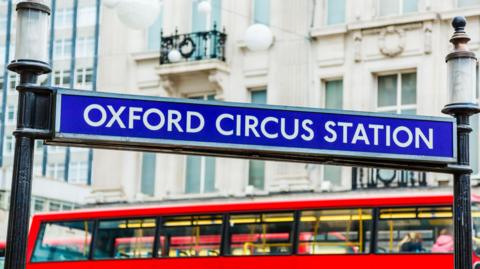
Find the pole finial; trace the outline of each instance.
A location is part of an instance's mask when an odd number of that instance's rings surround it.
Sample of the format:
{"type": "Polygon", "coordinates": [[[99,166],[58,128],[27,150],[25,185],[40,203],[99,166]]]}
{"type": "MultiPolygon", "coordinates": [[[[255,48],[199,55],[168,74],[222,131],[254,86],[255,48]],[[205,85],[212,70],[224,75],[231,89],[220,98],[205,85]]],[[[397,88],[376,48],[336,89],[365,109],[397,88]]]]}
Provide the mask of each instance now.
{"type": "Polygon", "coordinates": [[[452,21],[452,25],[455,31],[452,36],[450,40],[450,41],[454,46],[454,51],[469,51],[467,44],[470,40],[470,38],[466,32],[465,29],[467,22],[464,16],[456,16],[452,21]]]}
{"type": "Polygon", "coordinates": [[[452,25],[455,30],[455,33],[465,33],[465,27],[467,22],[466,21],[465,17],[461,16],[456,16],[452,21],[452,25]]]}

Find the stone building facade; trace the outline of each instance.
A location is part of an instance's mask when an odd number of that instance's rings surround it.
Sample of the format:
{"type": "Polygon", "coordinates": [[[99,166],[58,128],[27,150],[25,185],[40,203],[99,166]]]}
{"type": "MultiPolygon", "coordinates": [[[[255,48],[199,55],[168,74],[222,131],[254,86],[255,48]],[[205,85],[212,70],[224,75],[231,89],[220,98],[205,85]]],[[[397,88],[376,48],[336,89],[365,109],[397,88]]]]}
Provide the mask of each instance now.
{"type": "MultiPolygon", "coordinates": [[[[478,55],[480,36],[480,1],[472,0],[431,1],[427,0],[288,0],[281,1],[257,0],[208,0],[212,8],[209,14],[201,14],[196,7],[200,1],[182,0],[163,0],[158,20],[148,29],[134,30],[120,22],[113,9],[104,9],[102,15],[99,86],[102,91],[183,98],[337,109],[441,116],[441,110],[448,100],[445,56],[451,48],[449,41],[452,31],[450,20],[458,14],[468,18],[467,30],[472,38],[470,46],[478,55]],[[198,41],[195,48],[209,53],[196,52],[188,58],[176,63],[170,63],[167,56],[170,50],[167,40],[177,40],[176,48],[187,51],[192,47],[177,47],[186,36],[196,41],[199,33],[225,33],[226,41],[217,54],[212,52],[218,45],[219,40],[198,41]],[[267,24],[274,36],[274,42],[268,50],[252,51],[247,48],[244,38],[245,30],[254,23],[267,24]]],[[[140,202],[156,202],[183,201],[187,199],[212,200],[263,198],[267,199],[308,197],[331,192],[334,197],[371,193],[378,194],[387,193],[383,187],[394,187],[388,193],[404,194],[407,187],[417,191],[447,191],[452,179],[447,175],[296,163],[275,162],[165,154],[95,150],[92,192],[89,203],[140,202]]],[[[477,185],[478,171],[478,131],[472,135],[472,165],[475,171],[473,185],[477,185]]],[[[478,117],[472,124],[478,127],[478,117]]]]}

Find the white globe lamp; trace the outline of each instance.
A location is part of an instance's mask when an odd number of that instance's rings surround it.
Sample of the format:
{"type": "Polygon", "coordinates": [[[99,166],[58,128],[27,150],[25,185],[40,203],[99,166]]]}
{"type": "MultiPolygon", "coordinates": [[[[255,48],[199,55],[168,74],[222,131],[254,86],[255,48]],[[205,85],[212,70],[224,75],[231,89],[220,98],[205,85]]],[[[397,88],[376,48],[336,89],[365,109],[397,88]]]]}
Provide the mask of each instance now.
{"type": "Polygon", "coordinates": [[[206,14],[210,13],[212,8],[210,2],[205,0],[204,0],[200,2],[197,7],[199,13],[206,14]]]}
{"type": "Polygon", "coordinates": [[[116,6],[117,14],[119,18],[123,23],[132,28],[137,29],[144,29],[148,27],[154,23],[158,16],[160,11],[160,2],[157,0],[120,0],[116,6]]]}
{"type": "Polygon", "coordinates": [[[168,54],[168,58],[169,62],[174,63],[176,63],[180,61],[182,56],[181,56],[180,52],[176,49],[172,49],[168,54]]]}
{"type": "Polygon", "coordinates": [[[119,0],[103,0],[102,3],[108,8],[115,8],[118,4],[121,1],[119,0]]]}
{"type": "Polygon", "coordinates": [[[247,28],[244,39],[246,45],[250,50],[255,51],[267,50],[271,46],[273,42],[273,35],[269,27],[265,25],[261,24],[253,24],[247,28]]]}

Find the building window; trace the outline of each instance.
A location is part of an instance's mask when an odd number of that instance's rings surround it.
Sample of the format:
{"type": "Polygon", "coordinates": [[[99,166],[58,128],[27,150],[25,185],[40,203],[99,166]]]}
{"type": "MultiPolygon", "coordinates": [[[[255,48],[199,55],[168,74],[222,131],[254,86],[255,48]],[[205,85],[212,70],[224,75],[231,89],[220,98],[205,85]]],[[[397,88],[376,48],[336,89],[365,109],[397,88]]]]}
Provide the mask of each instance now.
{"type": "Polygon", "coordinates": [[[156,22],[148,28],[147,39],[147,49],[149,50],[156,51],[160,49],[161,41],[160,32],[162,31],[163,23],[163,8],[162,8],[159,13],[156,22]]]}
{"type": "Polygon", "coordinates": [[[62,210],[65,211],[69,211],[73,209],[75,207],[71,204],[64,204],[66,203],[62,204],[62,210]]]}
{"type": "Polygon", "coordinates": [[[417,105],[416,104],[416,87],[417,81],[415,71],[410,73],[400,73],[378,76],[377,111],[379,112],[383,112],[412,115],[416,114],[417,105]]]}
{"type": "MultiPolygon", "coordinates": [[[[3,65],[5,61],[5,53],[6,47],[5,47],[1,45],[0,46],[0,64],[2,64],[3,65]]],[[[0,25],[1,29],[0,27],[1,30],[5,29],[5,27],[0,25]]],[[[1,17],[0,19],[1,20],[1,17]]],[[[1,24],[1,21],[0,22],[1,24]]]]}
{"type": "Polygon", "coordinates": [[[41,199],[35,198],[33,200],[33,212],[35,213],[44,212],[45,208],[45,201],[41,199]]]}
{"type": "Polygon", "coordinates": [[[70,87],[70,79],[71,79],[69,70],[58,70],[54,72],[54,81],[56,86],[66,87],[70,87]]]}
{"type": "Polygon", "coordinates": [[[87,7],[83,7],[79,9],[78,14],[78,26],[91,26],[95,25],[96,17],[96,9],[94,6],[91,6],[87,7]]]}
{"type": "Polygon", "coordinates": [[[65,147],[59,146],[50,146],[46,149],[48,149],[48,154],[55,153],[65,152],[65,147]]]}
{"type": "Polygon", "coordinates": [[[327,13],[326,16],[326,23],[327,25],[331,25],[345,23],[345,11],[346,13],[345,4],[345,0],[327,0],[326,2],[327,8],[325,9],[327,13]]]}
{"type": "MultiPolygon", "coordinates": [[[[324,107],[328,109],[343,109],[343,79],[336,79],[334,80],[329,80],[324,82],[324,107]]],[[[339,185],[341,181],[342,173],[342,167],[329,165],[323,165],[323,181],[328,182],[333,185],[339,185]]]]}
{"type": "Polygon", "coordinates": [[[72,47],[72,40],[70,39],[57,39],[59,40],[55,40],[54,47],[54,55],[55,59],[67,59],[71,57],[72,47]]]}
{"type": "Polygon", "coordinates": [[[7,118],[7,122],[10,123],[14,123],[16,118],[16,109],[14,105],[8,105],[6,110],[7,118]]]}
{"type": "Polygon", "coordinates": [[[379,10],[379,15],[382,16],[390,16],[401,15],[411,13],[418,11],[418,4],[417,0],[378,0],[379,10]]]}
{"type": "Polygon", "coordinates": [[[142,153],[141,184],[141,192],[144,194],[152,196],[154,195],[155,187],[156,165],[156,154],[154,153],[142,153]]]}
{"type": "MultiPolygon", "coordinates": [[[[417,105],[416,104],[416,72],[406,72],[404,73],[398,73],[378,76],[377,108],[377,112],[382,112],[391,113],[412,115],[416,114],[417,105]]],[[[383,170],[380,172],[389,175],[394,174],[394,170],[383,170]]]]}
{"type": "Polygon", "coordinates": [[[57,10],[52,14],[55,14],[55,28],[65,28],[72,27],[73,15],[73,9],[71,8],[62,8],[64,9],[57,10]]]}
{"type": "MultiPolygon", "coordinates": [[[[265,190],[265,162],[260,160],[249,160],[248,181],[248,185],[252,186],[257,189],[261,190],[265,190]]],[[[267,90],[265,89],[259,90],[251,91],[251,103],[258,104],[267,104],[267,90]]]]}
{"type": "Polygon", "coordinates": [[[88,166],[86,162],[71,162],[69,165],[69,183],[78,184],[86,184],[88,171],[88,166]]]}
{"type": "Polygon", "coordinates": [[[93,75],[93,69],[91,68],[81,68],[76,70],[76,84],[78,88],[87,89],[92,87],[93,75]]]}
{"type": "MultiPolygon", "coordinates": [[[[215,179],[216,161],[214,157],[198,156],[187,156],[186,161],[186,182],[185,193],[209,193],[215,191],[215,179]]],[[[215,100],[215,95],[210,94],[200,96],[190,97],[190,99],[205,100],[215,100]]]]}
{"type": "Polygon", "coordinates": [[[9,89],[10,91],[14,91],[16,90],[16,86],[18,85],[19,76],[16,74],[10,74],[9,77],[9,82],[8,80],[9,85],[9,89]]]}
{"type": "Polygon", "coordinates": [[[204,31],[211,30],[216,22],[218,30],[221,24],[221,0],[204,0],[210,2],[212,9],[210,13],[206,14],[202,13],[198,11],[198,5],[203,1],[192,0],[192,32],[204,31]]]}
{"type": "Polygon", "coordinates": [[[5,138],[5,145],[4,150],[5,154],[12,154],[14,150],[14,137],[11,135],[7,135],[5,138]]]}
{"type": "Polygon", "coordinates": [[[64,179],[65,165],[62,163],[49,163],[47,166],[47,172],[46,170],[47,177],[54,179],[58,179],[62,180],[64,179]]]}
{"type": "Polygon", "coordinates": [[[35,144],[36,150],[40,151],[43,150],[43,145],[44,147],[43,142],[44,144],[43,140],[36,140],[35,144]]]}
{"type": "Polygon", "coordinates": [[[4,191],[0,191],[0,209],[6,209],[7,207],[7,199],[6,195],[7,196],[5,192],[4,191]]]}
{"type": "Polygon", "coordinates": [[[476,5],[480,5],[480,0],[457,0],[457,6],[460,7],[466,7],[476,5]]]}
{"type": "Polygon", "coordinates": [[[58,202],[56,202],[50,201],[49,206],[49,211],[60,211],[61,209],[61,204],[58,202]]]}
{"type": "Polygon", "coordinates": [[[201,156],[187,156],[186,173],[186,193],[209,193],[215,191],[215,158],[211,157],[201,156]]]}
{"type": "Polygon", "coordinates": [[[253,18],[254,22],[254,23],[258,23],[266,25],[269,25],[270,21],[270,0],[253,0],[254,4],[253,12],[254,14],[253,18]]]}
{"type": "Polygon", "coordinates": [[[76,57],[93,57],[94,53],[94,49],[95,43],[94,37],[88,36],[83,36],[85,37],[81,37],[77,38],[76,51],[76,57]]]}

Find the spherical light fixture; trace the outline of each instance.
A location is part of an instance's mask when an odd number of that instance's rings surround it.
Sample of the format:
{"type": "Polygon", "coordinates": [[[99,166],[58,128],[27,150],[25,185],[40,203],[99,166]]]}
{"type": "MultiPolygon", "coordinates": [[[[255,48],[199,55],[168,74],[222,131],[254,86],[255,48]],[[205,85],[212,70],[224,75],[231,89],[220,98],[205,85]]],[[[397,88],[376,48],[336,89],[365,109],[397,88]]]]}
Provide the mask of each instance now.
{"type": "Polygon", "coordinates": [[[212,8],[210,2],[206,0],[204,0],[200,2],[197,7],[198,12],[200,12],[202,14],[206,14],[210,13],[212,8]]]}
{"type": "Polygon", "coordinates": [[[244,39],[246,45],[250,50],[255,51],[259,51],[268,49],[272,45],[273,41],[273,35],[271,31],[268,26],[261,24],[253,24],[247,28],[244,39]]]}
{"type": "Polygon", "coordinates": [[[102,3],[108,8],[114,8],[118,5],[121,0],[103,0],[102,3]]]}
{"type": "Polygon", "coordinates": [[[172,49],[168,54],[168,58],[169,62],[174,63],[176,63],[180,61],[182,57],[180,53],[177,49],[172,49]]]}
{"type": "Polygon", "coordinates": [[[123,23],[132,28],[137,29],[144,29],[148,27],[154,23],[157,18],[159,14],[160,8],[160,4],[158,0],[121,0],[116,6],[117,14],[119,18],[123,23]]]}

